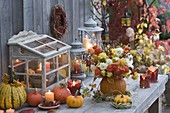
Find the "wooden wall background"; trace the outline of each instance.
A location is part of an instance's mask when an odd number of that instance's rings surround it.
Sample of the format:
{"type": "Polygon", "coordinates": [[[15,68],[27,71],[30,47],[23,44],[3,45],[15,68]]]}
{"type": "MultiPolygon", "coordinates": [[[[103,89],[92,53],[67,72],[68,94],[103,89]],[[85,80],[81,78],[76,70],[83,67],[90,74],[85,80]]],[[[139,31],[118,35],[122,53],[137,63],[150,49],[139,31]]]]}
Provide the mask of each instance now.
{"type": "Polygon", "coordinates": [[[51,9],[55,4],[59,4],[63,6],[66,12],[68,25],[67,31],[65,35],[61,40],[66,43],[69,44],[73,41],[73,37],[77,37],[77,28],[84,25],[83,24],[88,18],[90,14],[91,16],[89,9],[90,5],[89,0],[0,0],[0,81],[1,81],[3,77],[2,78],[3,73],[8,71],[7,66],[8,68],[8,59],[9,59],[7,42],[9,38],[16,34],[20,31],[25,30],[31,30],[40,34],[46,34],[51,35],[50,32],[49,25],[51,9]]]}

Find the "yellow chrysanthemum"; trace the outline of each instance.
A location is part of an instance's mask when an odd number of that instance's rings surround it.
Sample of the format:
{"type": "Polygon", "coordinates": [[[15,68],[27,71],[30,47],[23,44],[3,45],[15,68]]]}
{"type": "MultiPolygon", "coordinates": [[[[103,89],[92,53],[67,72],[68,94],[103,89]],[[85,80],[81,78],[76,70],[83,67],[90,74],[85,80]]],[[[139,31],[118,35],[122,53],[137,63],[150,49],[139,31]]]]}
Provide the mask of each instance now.
{"type": "Polygon", "coordinates": [[[137,55],[137,51],[135,50],[130,50],[130,53],[133,55],[137,55]]]}
{"type": "Polygon", "coordinates": [[[159,45],[158,49],[164,52],[165,51],[164,47],[159,45]]]}
{"type": "Polygon", "coordinates": [[[103,52],[99,54],[98,58],[101,59],[105,59],[109,57],[107,56],[106,53],[103,52]]]}
{"type": "Polygon", "coordinates": [[[101,75],[104,76],[106,75],[106,71],[102,70],[104,71],[101,71],[101,75]]]}
{"type": "Polygon", "coordinates": [[[110,72],[107,72],[107,75],[105,76],[110,77],[114,75],[110,72]]]}
{"type": "Polygon", "coordinates": [[[136,80],[138,77],[139,75],[136,71],[132,77],[133,80],[136,80]]]}
{"type": "Polygon", "coordinates": [[[121,58],[121,60],[120,58],[118,62],[120,63],[120,66],[122,66],[126,65],[126,59],[125,58],[121,58]]]}
{"type": "Polygon", "coordinates": [[[146,55],[149,55],[151,51],[152,50],[146,47],[144,47],[144,51],[146,55]]]}
{"type": "Polygon", "coordinates": [[[112,54],[115,55],[116,50],[112,48],[111,51],[112,54]]]}
{"type": "Polygon", "coordinates": [[[107,2],[106,4],[106,0],[105,0],[102,2],[103,6],[106,6],[107,2]]]}
{"type": "Polygon", "coordinates": [[[141,56],[136,56],[137,61],[140,62],[142,60],[141,56]]]}

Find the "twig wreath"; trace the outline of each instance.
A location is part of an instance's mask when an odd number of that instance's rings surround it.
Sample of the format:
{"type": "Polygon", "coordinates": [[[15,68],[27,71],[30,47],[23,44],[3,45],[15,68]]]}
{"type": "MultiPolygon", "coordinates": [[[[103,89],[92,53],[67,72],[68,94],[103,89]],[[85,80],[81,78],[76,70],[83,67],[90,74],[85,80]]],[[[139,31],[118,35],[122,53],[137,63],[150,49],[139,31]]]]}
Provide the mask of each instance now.
{"type": "Polygon", "coordinates": [[[51,29],[51,33],[53,34],[55,38],[60,38],[65,34],[67,27],[66,14],[63,8],[61,7],[57,4],[53,7],[51,15],[51,21],[50,25],[51,29]]]}

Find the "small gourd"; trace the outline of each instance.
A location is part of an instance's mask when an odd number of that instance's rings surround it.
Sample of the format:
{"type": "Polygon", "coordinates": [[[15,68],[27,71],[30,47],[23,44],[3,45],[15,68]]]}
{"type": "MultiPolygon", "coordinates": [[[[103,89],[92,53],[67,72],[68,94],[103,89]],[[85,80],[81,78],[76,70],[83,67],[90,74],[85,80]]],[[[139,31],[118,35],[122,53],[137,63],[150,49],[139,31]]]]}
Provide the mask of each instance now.
{"type": "Polygon", "coordinates": [[[127,95],[120,94],[118,95],[114,98],[114,102],[119,103],[130,103],[131,101],[131,97],[130,97],[127,95]]]}
{"type": "Polygon", "coordinates": [[[74,96],[71,95],[67,97],[66,102],[67,105],[72,108],[78,108],[82,106],[84,104],[84,100],[82,96],[81,95],[77,96],[78,90],[76,91],[76,95],[74,96]]]}
{"type": "Polygon", "coordinates": [[[27,101],[28,105],[33,106],[38,106],[42,101],[42,95],[41,94],[37,92],[37,88],[36,87],[34,92],[29,92],[27,96],[27,101]]]}

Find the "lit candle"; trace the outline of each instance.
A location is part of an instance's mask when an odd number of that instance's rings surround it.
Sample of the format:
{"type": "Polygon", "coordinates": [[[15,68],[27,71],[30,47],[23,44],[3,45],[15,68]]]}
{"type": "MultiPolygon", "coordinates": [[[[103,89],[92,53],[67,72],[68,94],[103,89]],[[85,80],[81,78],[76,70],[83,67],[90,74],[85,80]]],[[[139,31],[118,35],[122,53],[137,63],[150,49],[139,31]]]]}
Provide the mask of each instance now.
{"type": "Polygon", "coordinates": [[[19,64],[21,61],[18,59],[17,58],[14,62],[14,64],[19,64]]]}
{"type": "Polygon", "coordinates": [[[146,74],[144,74],[140,76],[140,88],[150,88],[150,76],[146,74]]]}
{"type": "Polygon", "coordinates": [[[153,83],[157,82],[158,78],[158,68],[153,66],[149,66],[151,67],[148,67],[148,72],[147,70],[148,75],[152,76],[151,77],[151,82],[153,83]]]}
{"type": "Polygon", "coordinates": [[[80,67],[81,69],[79,61],[75,58],[73,66],[74,68],[73,72],[74,74],[78,74],[82,72],[81,71],[80,67]]]}
{"type": "Polygon", "coordinates": [[[87,49],[89,49],[91,46],[92,48],[91,39],[88,38],[86,34],[86,36],[87,37],[83,38],[83,47],[87,49]]]}
{"type": "Polygon", "coordinates": [[[4,113],[4,110],[0,110],[0,113],[4,113]]]}
{"type": "Polygon", "coordinates": [[[40,74],[42,73],[42,66],[41,61],[38,66],[38,69],[35,71],[40,74]]]}
{"type": "Polygon", "coordinates": [[[16,110],[9,108],[11,109],[7,109],[6,112],[7,113],[14,113],[15,111],[16,110]]]}
{"type": "Polygon", "coordinates": [[[54,101],[54,93],[49,90],[49,91],[45,93],[45,101],[47,102],[54,101]]]}
{"type": "Polygon", "coordinates": [[[49,72],[50,70],[50,62],[46,62],[46,72],[49,72]]]}
{"type": "MultiPolygon", "coordinates": [[[[74,80],[68,79],[67,84],[68,82],[68,88],[71,92],[72,95],[76,95],[75,94],[77,90],[80,91],[81,85],[81,80],[74,80]]],[[[79,93],[80,93],[80,92],[79,91],[79,93]]]]}

